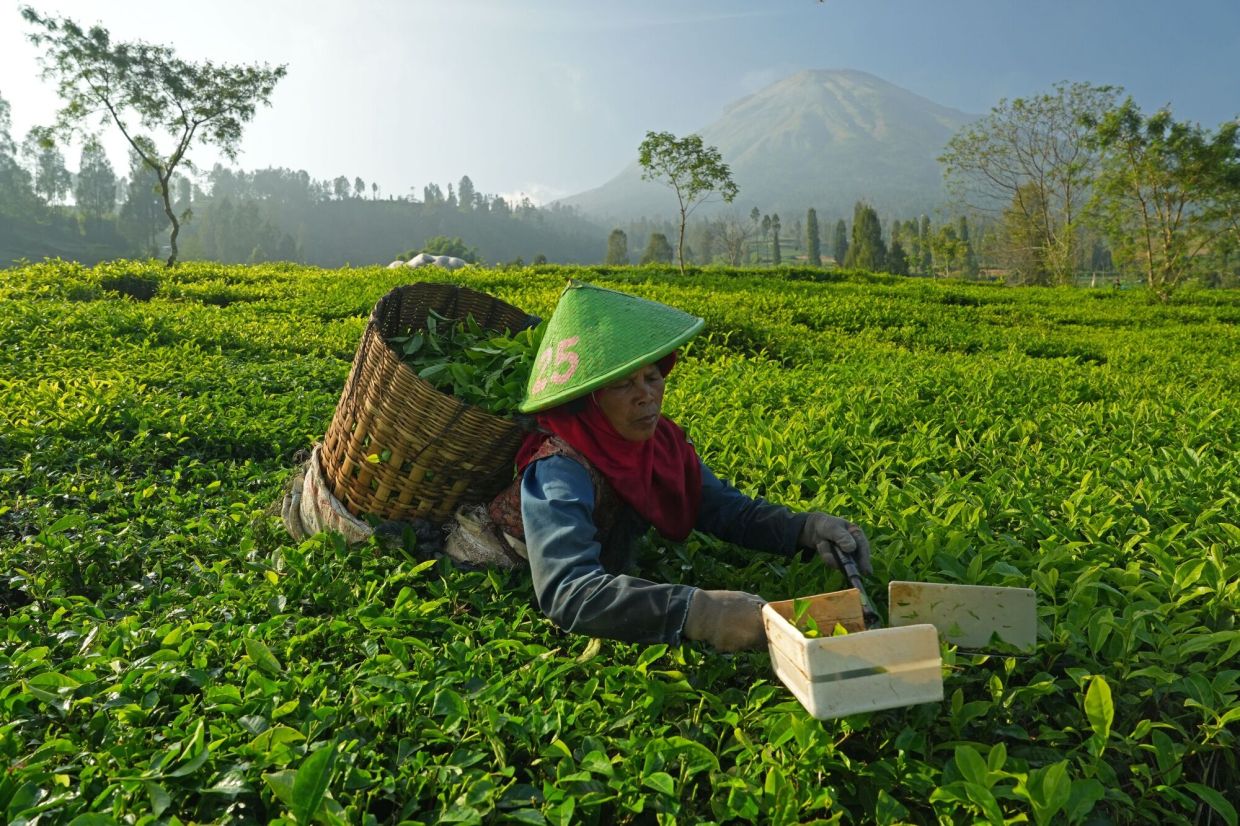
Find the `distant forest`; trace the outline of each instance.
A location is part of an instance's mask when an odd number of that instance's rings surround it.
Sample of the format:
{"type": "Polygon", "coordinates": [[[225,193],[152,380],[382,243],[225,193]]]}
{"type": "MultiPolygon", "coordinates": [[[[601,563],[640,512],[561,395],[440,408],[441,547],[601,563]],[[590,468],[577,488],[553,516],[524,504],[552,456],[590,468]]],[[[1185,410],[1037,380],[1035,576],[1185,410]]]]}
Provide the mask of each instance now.
{"type": "MultiPolygon", "coordinates": [[[[175,211],[188,216],[179,239],[184,258],[240,263],[286,260],[325,266],[385,264],[436,236],[460,237],[482,262],[499,263],[545,259],[559,262],[586,263],[601,261],[605,252],[606,231],[565,208],[539,208],[527,200],[511,205],[504,198],[473,192],[465,176],[458,188],[427,185],[423,199],[380,197],[377,187],[367,189],[360,180],[315,181],[304,171],[268,168],[247,173],[217,166],[206,175],[204,188],[183,177],[177,181],[175,211]]],[[[138,165],[121,178],[86,152],[79,172],[70,175],[58,157],[23,165],[0,145],[0,266],[21,258],[61,257],[90,263],[118,257],[164,256],[169,227],[150,172],[138,165]]]]}
{"type": "MultiPolygon", "coordinates": [[[[460,239],[472,260],[490,264],[549,262],[611,265],[671,262],[676,223],[666,218],[638,218],[604,227],[559,204],[540,208],[526,199],[516,203],[477,191],[468,175],[455,184],[423,186],[419,197],[386,195],[359,177],[316,181],[306,171],[273,168],[245,171],[217,165],[198,182],[179,175],[175,180],[175,213],[185,217],[179,241],[182,259],[243,263],[291,261],[328,267],[386,264],[436,239],[460,239]]],[[[68,171],[59,149],[28,139],[16,152],[0,130],[0,267],[16,260],[58,257],[90,263],[122,257],[163,257],[167,251],[169,225],[160,202],[153,173],[132,155],[127,175],[118,177],[97,143],[83,148],[77,172],[68,171]]],[[[859,204],[853,219],[819,219],[813,210],[785,222],[754,207],[749,213],[690,222],[686,238],[686,261],[695,264],[761,265],[838,263],[912,274],[978,276],[978,267],[965,218],[931,228],[929,221],[892,218],[883,229],[872,209],[859,204]],[[870,242],[883,250],[862,253],[870,242]],[[895,257],[887,260],[887,241],[895,257]]]]}
{"type": "MultiPolygon", "coordinates": [[[[342,175],[330,180],[314,180],[307,171],[273,168],[245,171],[217,165],[202,177],[174,177],[174,211],[185,218],[179,240],[182,258],[238,263],[286,260],[324,266],[385,264],[434,240],[459,239],[471,259],[488,264],[550,262],[623,264],[671,261],[675,224],[666,218],[642,218],[601,226],[566,206],[536,206],[527,199],[515,202],[479,191],[468,175],[443,187],[433,182],[408,195],[384,194],[377,184],[342,175]]],[[[160,201],[154,173],[132,152],[125,173],[119,175],[98,142],[88,141],[81,149],[76,172],[69,169],[61,149],[36,128],[19,145],[11,136],[8,104],[0,97],[0,267],[16,260],[59,257],[89,264],[121,257],[165,257],[170,226],[160,201]]],[[[843,219],[814,220],[814,211],[782,221],[755,208],[745,214],[691,222],[686,238],[686,260],[694,264],[741,264],[820,263],[820,259],[843,261],[848,240],[843,219]]],[[[911,272],[972,274],[973,268],[941,256],[942,266],[932,266],[925,220],[905,236],[911,272]]],[[[891,218],[891,241],[905,224],[891,218]]]]}
{"type": "MultiPolygon", "coordinates": [[[[605,227],[583,217],[573,207],[537,207],[527,199],[512,203],[500,196],[480,193],[467,175],[454,184],[423,186],[419,197],[384,195],[376,184],[345,176],[316,181],[306,171],[277,168],[243,171],[217,165],[198,181],[182,176],[175,178],[174,212],[185,217],[179,241],[182,258],[237,263],[292,261],[325,266],[386,264],[436,239],[459,239],[472,260],[490,264],[550,262],[626,264],[671,262],[676,224],[665,218],[640,218],[605,227]]],[[[83,147],[76,172],[68,170],[60,149],[31,135],[18,147],[9,137],[7,105],[0,98],[0,266],[18,260],[57,257],[90,263],[122,257],[163,257],[167,250],[169,223],[161,205],[153,173],[133,154],[126,175],[118,175],[97,142],[83,147]]],[[[804,219],[822,224],[811,234],[799,215],[782,225],[778,215],[767,216],[754,207],[749,214],[691,222],[686,238],[686,260],[695,264],[742,264],[819,263],[811,238],[822,237],[821,258],[843,262],[848,240],[844,219],[817,221],[811,208],[804,219]]],[[[904,237],[911,256],[909,272],[971,272],[965,265],[931,267],[930,244],[917,244],[928,232],[924,221],[904,237]]],[[[892,240],[904,225],[892,219],[892,240]]]]}
{"type": "MultiPolygon", "coordinates": [[[[498,263],[544,259],[568,263],[598,263],[605,254],[607,231],[564,206],[538,207],[525,198],[517,203],[478,191],[467,175],[454,185],[427,184],[419,197],[384,195],[377,185],[344,176],[316,181],[305,170],[263,169],[247,172],[217,165],[195,181],[183,176],[175,178],[175,214],[186,217],[179,240],[183,257],[239,263],[287,260],[325,266],[385,264],[434,237],[459,237],[481,262],[498,263]]],[[[164,257],[170,224],[160,201],[155,173],[132,151],[127,170],[118,172],[98,142],[90,139],[82,146],[76,171],[70,171],[61,147],[52,141],[48,130],[35,128],[19,144],[12,136],[9,104],[0,96],[0,267],[16,260],[58,257],[90,263],[121,257],[164,257]]]]}
{"type": "MultiPolygon", "coordinates": [[[[666,239],[675,237],[675,222],[664,218],[640,218],[605,227],[580,215],[574,207],[533,205],[527,198],[513,204],[501,196],[480,193],[467,175],[454,184],[428,184],[416,195],[384,195],[377,184],[345,176],[317,181],[305,171],[274,168],[245,171],[217,165],[198,181],[176,176],[174,211],[184,219],[179,241],[182,258],[237,263],[292,261],[325,266],[386,264],[434,239],[459,238],[474,260],[491,264],[536,262],[625,264],[670,261],[673,251],[666,239]]],[[[169,223],[161,205],[153,172],[133,154],[126,175],[118,175],[97,142],[83,146],[76,171],[70,171],[58,146],[41,144],[34,133],[18,146],[8,136],[8,107],[0,98],[0,267],[16,260],[60,257],[88,263],[123,257],[163,257],[167,251],[169,223]]],[[[756,207],[749,215],[690,223],[685,259],[696,264],[781,264],[811,258],[804,244],[806,237],[799,216],[781,231],[779,216],[760,215],[756,207]]],[[[843,221],[822,221],[823,257],[843,260],[843,246],[831,244],[843,230],[843,221]]]]}

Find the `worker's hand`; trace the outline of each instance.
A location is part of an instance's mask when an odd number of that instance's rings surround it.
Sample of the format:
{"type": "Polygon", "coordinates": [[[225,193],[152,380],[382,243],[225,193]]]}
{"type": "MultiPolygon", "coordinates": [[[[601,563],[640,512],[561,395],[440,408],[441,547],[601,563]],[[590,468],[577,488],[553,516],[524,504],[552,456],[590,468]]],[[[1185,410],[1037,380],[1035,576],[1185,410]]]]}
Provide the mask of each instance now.
{"type": "Polygon", "coordinates": [[[869,575],[873,573],[869,541],[860,527],[846,520],[820,512],[813,512],[808,514],[799,536],[799,546],[816,550],[827,565],[833,568],[840,568],[830,545],[838,546],[842,552],[853,557],[861,574],[869,575]]]}
{"type": "Polygon", "coordinates": [[[766,603],[761,597],[740,591],[697,589],[691,597],[682,635],[687,639],[704,641],[721,652],[728,652],[762,648],[766,643],[766,637],[760,609],[766,603]]]}
{"type": "Polygon", "coordinates": [[[300,542],[306,539],[307,533],[300,518],[300,509],[304,479],[304,471],[298,470],[282,500],[281,507],[282,519],[287,531],[295,541],[300,542]]]}

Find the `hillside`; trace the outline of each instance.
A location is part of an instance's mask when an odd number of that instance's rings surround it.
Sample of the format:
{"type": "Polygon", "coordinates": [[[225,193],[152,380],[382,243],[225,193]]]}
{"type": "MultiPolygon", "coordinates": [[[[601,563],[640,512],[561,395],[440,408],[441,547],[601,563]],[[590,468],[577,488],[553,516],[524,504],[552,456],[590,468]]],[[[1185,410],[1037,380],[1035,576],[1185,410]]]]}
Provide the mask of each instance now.
{"type": "MultiPolygon", "coordinates": [[[[868,73],[849,70],[806,70],[788,77],[729,106],[718,120],[698,131],[706,143],[719,148],[741,192],[734,206],[743,213],[756,206],[765,213],[798,214],[813,205],[821,218],[850,216],[856,200],[867,200],[880,211],[911,215],[930,211],[945,199],[937,157],[948,139],[974,116],[940,105],[868,73]]],[[[597,188],[562,200],[599,219],[667,215],[672,206],[666,186],[641,181],[640,168],[635,160],[611,180],[597,188]]]]}

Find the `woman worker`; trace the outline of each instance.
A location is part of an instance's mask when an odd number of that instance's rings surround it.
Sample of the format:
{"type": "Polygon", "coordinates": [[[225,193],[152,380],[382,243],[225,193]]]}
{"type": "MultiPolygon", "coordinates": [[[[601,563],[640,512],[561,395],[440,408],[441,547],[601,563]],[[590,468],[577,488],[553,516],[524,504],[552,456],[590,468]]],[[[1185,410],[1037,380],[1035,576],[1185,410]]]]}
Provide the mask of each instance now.
{"type": "Polygon", "coordinates": [[[518,479],[491,502],[487,512],[501,534],[528,558],[539,608],[560,627],[573,632],[631,642],[679,644],[682,639],[701,640],[724,652],[763,646],[762,597],[747,593],[656,583],[626,573],[635,540],[651,526],[669,540],[683,540],[695,529],[738,545],[788,556],[802,549],[816,549],[828,565],[837,566],[831,544],[853,555],[862,573],[871,573],[869,542],[858,525],[824,513],[792,513],[786,508],[746,496],[710,472],[681,428],[661,413],[666,378],[676,362],[676,350],[701,330],[704,320],[661,304],[579,282],[570,282],[550,319],[521,411],[536,414],[537,429],[528,434],[517,455],[518,479]]]}

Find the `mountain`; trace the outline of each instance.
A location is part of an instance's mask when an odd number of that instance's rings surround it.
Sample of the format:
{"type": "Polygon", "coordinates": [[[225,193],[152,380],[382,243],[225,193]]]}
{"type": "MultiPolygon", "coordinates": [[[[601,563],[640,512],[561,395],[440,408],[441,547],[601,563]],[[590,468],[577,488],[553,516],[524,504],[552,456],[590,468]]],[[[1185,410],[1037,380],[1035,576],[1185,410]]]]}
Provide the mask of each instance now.
{"type": "MultiPolygon", "coordinates": [[[[977,117],[938,104],[868,73],[850,70],[803,70],[729,106],[720,119],[698,132],[706,144],[718,147],[741,192],[732,204],[711,203],[702,206],[694,215],[733,210],[744,216],[754,205],[766,214],[781,213],[786,224],[812,206],[822,220],[851,216],[856,200],[866,200],[883,215],[911,216],[929,211],[946,200],[937,158],[951,135],[977,117]]],[[[561,200],[598,219],[668,216],[674,211],[674,196],[665,185],[642,181],[636,160],[613,179],[599,187],[561,200]]]]}

